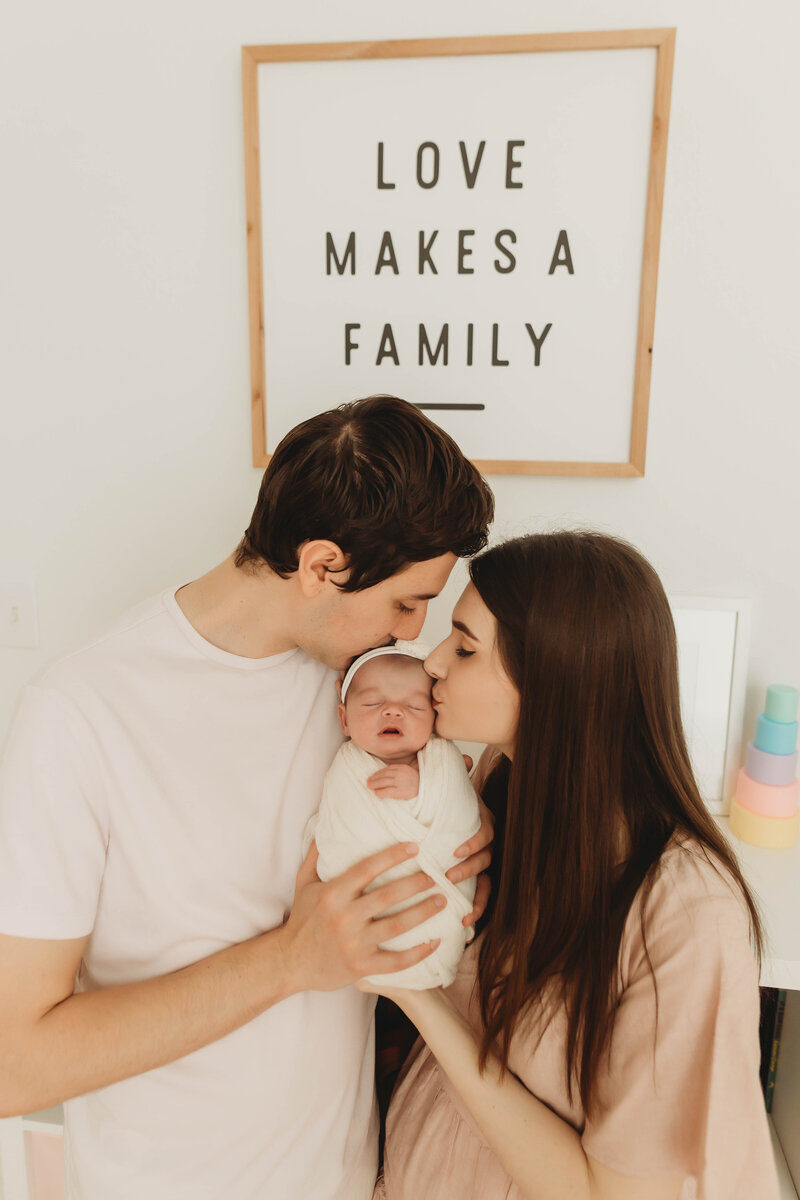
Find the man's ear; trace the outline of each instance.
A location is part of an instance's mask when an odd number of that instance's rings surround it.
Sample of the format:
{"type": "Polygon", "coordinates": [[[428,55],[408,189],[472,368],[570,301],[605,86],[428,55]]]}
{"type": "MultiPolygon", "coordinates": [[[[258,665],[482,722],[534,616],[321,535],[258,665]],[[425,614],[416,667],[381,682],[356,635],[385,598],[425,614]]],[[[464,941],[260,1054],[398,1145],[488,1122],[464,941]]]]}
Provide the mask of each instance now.
{"type": "Polygon", "coordinates": [[[349,731],[347,726],[346,711],[345,705],[340,702],[338,706],[338,712],[343,731],[346,736],[349,736],[349,731]]]}
{"type": "Polygon", "coordinates": [[[336,543],[322,539],[314,539],[303,543],[298,549],[298,563],[297,578],[304,595],[310,598],[319,594],[327,584],[329,575],[347,571],[347,559],[336,543]]]}

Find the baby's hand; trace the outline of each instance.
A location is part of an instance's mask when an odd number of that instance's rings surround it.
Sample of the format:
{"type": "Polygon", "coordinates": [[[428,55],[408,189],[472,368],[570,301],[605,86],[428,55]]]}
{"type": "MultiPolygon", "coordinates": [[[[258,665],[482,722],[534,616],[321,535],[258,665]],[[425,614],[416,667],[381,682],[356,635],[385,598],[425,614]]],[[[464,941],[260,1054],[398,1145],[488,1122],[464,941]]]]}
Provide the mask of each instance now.
{"type": "Polygon", "coordinates": [[[367,786],[380,797],[404,800],[410,800],[417,796],[419,789],[419,770],[413,766],[405,764],[388,765],[367,779],[367,786]]]}

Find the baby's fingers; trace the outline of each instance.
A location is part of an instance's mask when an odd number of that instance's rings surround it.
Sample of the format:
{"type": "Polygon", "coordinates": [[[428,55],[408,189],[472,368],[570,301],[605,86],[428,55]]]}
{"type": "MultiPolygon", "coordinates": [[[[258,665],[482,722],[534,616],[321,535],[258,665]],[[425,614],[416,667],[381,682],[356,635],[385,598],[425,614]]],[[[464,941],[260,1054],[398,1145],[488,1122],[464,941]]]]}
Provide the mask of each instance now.
{"type": "Polygon", "coordinates": [[[385,785],[394,778],[394,772],[392,767],[385,767],[376,772],[366,780],[367,785],[370,789],[375,790],[377,786],[385,785]]]}

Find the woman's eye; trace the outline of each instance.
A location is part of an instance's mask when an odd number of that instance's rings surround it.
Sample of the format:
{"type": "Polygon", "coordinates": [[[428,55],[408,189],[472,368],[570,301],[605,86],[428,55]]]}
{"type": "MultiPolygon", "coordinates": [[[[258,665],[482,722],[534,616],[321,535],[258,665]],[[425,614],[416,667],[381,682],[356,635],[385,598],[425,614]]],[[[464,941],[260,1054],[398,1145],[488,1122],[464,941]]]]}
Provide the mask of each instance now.
{"type": "Polygon", "coordinates": [[[457,647],[455,652],[457,656],[464,658],[472,656],[475,652],[468,651],[461,647],[457,647]]]}
{"type": "Polygon", "coordinates": [[[401,602],[398,602],[398,607],[400,612],[404,615],[415,613],[416,609],[412,607],[408,607],[401,602]]]}

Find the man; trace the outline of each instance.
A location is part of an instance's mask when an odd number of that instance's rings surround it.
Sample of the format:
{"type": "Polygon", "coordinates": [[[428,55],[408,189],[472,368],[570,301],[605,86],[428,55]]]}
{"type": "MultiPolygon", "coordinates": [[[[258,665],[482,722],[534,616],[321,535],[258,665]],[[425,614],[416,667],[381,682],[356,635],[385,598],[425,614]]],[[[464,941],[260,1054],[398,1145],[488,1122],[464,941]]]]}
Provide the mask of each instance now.
{"type": "MultiPolygon", "coordinates": [[[[364,894],[366,885],[415,850],[395,845],[325,884],[316,878],[314,847],[298,872],[302,830],[319,801],[322,777],[341,741],[335,694],[336,675],[365,648],[419,635],[428,601],[441,591],[456,558],[482,548],[493,513],[492,493],[448,436],[411,405],[393,397],[373,397],[308,420],[287,434],[268,466],[250,526],[235,554],[200,579],[144,602],[98,638],[47,668],[23,691],[6,748],[0,793],[0,1117],[31,1111],[65,1100],[67,1193],[82,1200],[370,1200],[376,1165],[372,999],[349,985],[365,974],[402,969],[430,953],[428,945],[393,954],[377,944],[418,924],[434,912],[432,897],[387,918],[379,914],[430,885],[422,872],[364,894]]],[[[487,865],[490,820],[463,851],[462,878],[487,865]]]]}

